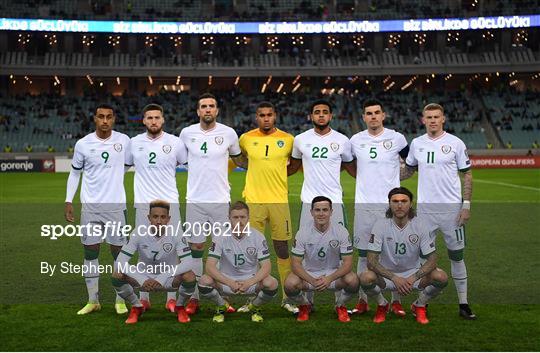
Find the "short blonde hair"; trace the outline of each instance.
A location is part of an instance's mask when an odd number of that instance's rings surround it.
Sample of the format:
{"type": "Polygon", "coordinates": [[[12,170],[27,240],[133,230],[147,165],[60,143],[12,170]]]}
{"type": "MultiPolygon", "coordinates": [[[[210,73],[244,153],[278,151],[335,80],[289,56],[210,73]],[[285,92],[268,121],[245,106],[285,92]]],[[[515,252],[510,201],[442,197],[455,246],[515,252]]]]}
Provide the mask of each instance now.
{"type": "Polygon", "coordinates": [[[152,209],[153,208],[163,208],[167,210],[167,213],[169,213],[170,209],[170,203],[166,201],[162,200],[155,200],[150,203],[149,210],[150,212],[152,209]]]}
{"type": "Polygon", "coordinates": [[[426,111],[439,110],[443,113],[444,116],[444,109],[440,104],[434,103],[428,103],[423,109],[422,111],[423,115],[426,111]]]}

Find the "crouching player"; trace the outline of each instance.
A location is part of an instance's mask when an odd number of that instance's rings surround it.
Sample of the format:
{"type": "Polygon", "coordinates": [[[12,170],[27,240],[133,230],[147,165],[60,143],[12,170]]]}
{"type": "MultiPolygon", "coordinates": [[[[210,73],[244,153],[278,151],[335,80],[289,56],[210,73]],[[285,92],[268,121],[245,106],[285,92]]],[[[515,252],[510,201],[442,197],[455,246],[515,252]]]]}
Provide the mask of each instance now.
{"type": "Polygon", "coordinates": [[[375,298],[378,304],[376,314],[373,321],[378,324],[384,322],[389,308],[389,304],[380,291],[396,291],[402,296],[410,294],[414,288],[420,292],[418,298],[411,306],[412,313],[416,317],[416,321],[422,324],[428,324],[426,308],[428,301],[437,296],[447,284],[447,275],[443,270],[436,268],[436,259],[435,246],[429,235],[429,229],[418,220],[412,207],[413,195],[409,190],[403,187],[399,187],[391,190],[388,195],[389,205],[385,218],[375,222],[368,244],[367,255],[368,269],[360,275],[361,286],[368,295],[375,298]],[[422,258],[426,261],[421,266],[422,258]]]}
{"type": "Polygon", "coordinates": [[[255,322],[262,322],[263,318],[260,310],[260,306],[270,301],[277,293],[278,281],[270,275],[271,269],[271,263],[269,257],[269,250],[264,236],[256,230],[249,227],[249,207],[243,202],[239,201],[230,206],[229,217],[231,225],[231,234],[214,237],[212,245],[209,250],[206,266],[206,274],[201,277],[198,284],[199,293],[204,298],[212,301],[218,306],[212,321],[220,323],[224,321],[224,313],[228,310],[223,295],[247,295],[255,297],[248,306],[252,314],[251,319],[255,322]]]}
{"type": "Polygon", "coordinates": [[[298,321],[305,321],[309,320],[310,305],[305,295],[304,291],[322,291],[327,289],[333,291],[341,291],[340,295],[336,296],[336,310],[339,322],[350,322],[345,303],[358,293],[359,283],[357,275],[352,272],[353,249],[347,229],[340,224],[331,222],[332,212],[332,202],[328,197],[318,196],[311,201],[311,214],[314,220],[311,225],[301,228],[296,235],[292,250],[292,272],[287,278],[285,284],[285,292],[290,299],[299,305],[298,321]]]}
{"type": "Polygon", "coordinates": [[[132,307],[126,323],[131,324],[137,323],[139,317],[144,312],[144,308],[138,297],[134,292],[134,286],[147,292],[156,291],[178,291],[178,298],[176,302],[176,309],[178,321],[186,324],[190,319],[184,308],[184,303],[192,295],[196,285],[196,277],[189,266],[191,254],[190,248],[184,237],[172,233],[171,228],[167,226],[170,220],[170,204],[165,201],[157,200],[150,203],[148,216],[150,227],[138,229],[131,235],[129,243],[123,246],[117,261],[117,266],[113,274],[112,283],[118,295],[130,303],[132,307]],[[129,260],[136,252],[140,253],[137,265],[129,266],[129,260]]]}

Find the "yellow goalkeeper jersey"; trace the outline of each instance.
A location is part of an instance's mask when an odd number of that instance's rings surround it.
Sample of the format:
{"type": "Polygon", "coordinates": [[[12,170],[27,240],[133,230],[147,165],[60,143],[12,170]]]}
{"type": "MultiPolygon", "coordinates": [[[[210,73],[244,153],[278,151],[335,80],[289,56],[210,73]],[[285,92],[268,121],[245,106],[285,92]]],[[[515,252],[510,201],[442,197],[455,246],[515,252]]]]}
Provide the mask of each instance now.
{"type": "Polygon", "coordinates": [[[294,138],[292,135],[278,129],[274,132],[268,135],[263,134],[258,128],[245,133],[241,136],[239,141],[241,150],[248,158],[248,167],[243,195],[247,203],[288,203],[287,165],[292,151],[294,138]]]}

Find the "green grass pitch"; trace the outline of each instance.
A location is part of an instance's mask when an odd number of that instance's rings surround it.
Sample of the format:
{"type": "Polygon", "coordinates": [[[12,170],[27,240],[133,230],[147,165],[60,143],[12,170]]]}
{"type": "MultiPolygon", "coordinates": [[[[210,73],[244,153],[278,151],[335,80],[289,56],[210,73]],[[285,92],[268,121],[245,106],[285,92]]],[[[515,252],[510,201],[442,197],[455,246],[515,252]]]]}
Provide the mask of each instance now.
{"type": "MultiPolygon", "coordinates": [[[[498,351],[502,350],[523,351],[540,350],[540,226],[540,170],[475,170],[471,221],[467,227],[467,247],[465,256],[469,274],[469,298],[479,319],[473,323],[458,318],[455,289],[453,283],[428,307],[431,323],[426,326],[418,325],[409,313],[403,320],[390,315],[384,324],[376,325],[371,322],[374,306],[367,315],[353,316],[350,324],[342,324],[336,320],[330,292],[316,295],[317,310],[306,323],[297,323],[292,316],[279,307],[279,298],[264,309],[265,322],[261,324],[252,323],[246,314],[229,314],[224,324],[218,325],[211,322],[213,305],[203,303],[202,311],[187,325],[180,325],[173,314],[167,313],[163,308],[164,294],[152,294],[153,307],[135,327],[123,324],[125,318],[116,315],[112,306],[113,293],[108,276],[102,276],[100,290],[103,307],[101,312],[79,317],[75,312],[86,302],[86,292],[83,279],[78,275],[60,274],[50,277],[40,273],[40,261],[58,263],[62,261],[82,262],[82,249],[79,238],[65,238],[54,241],[40,237],[41,224],[63,224],[63,204],[67,174],[0,174],[0,211],[1,225],[0,248],[0,307],[1,351],[66,351],[305,351],[424,351],[429,350],[498,351]]],[[[302,180],[302,173],[289,178],[291,210],[294,226],[298,224],[298,202],[302,180]]],[[[342,177],[349,220],[353,219],[354,180],[344,173],[342,177]]],[[[231,173],[233,201],[240,198],[245,175],[240,172],[231,173]]],[[[440,236],[438,242],[439,266],[449,272],[448,260],[440,236]]],[[[132,202],[133,173],[126,177],[127,202],[132,202]]],[[[186,173],[178,173],[178,185],[184,198],[186,173]]],[[[111,263],[108,248],[102,247],[100,263],[111,263]]],[[[416,192],[416,178],[402,183],[416,192]]],[[[244,299],[238,297],[233,303],[243,305],[244,299]]],[[[403,302],[410,303],[414,296],[408,296],[403,302]]]]}

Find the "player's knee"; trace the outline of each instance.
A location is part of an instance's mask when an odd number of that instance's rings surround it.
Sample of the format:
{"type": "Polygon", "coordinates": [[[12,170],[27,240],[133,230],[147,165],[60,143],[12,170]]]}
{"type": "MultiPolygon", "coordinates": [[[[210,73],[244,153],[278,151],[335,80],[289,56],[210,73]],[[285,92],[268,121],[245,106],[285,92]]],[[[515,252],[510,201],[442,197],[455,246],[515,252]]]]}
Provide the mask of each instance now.
{"type": "Polygon", "coordinates": [[[372,271],[368,270],[369,271],[365,271],[360,274],[360,284],[363,286],[368,286],[373,284],[376,282],[377,278],[376,274],[372,271]]]}
{"type": "Polygon", "coordinates": [[[270,290],[276,290],[278,287],[279,283],[277,279],[269,275],[262,281],[263,288],[270,290]]]}
{"type": "Polygon", "coordinates": [[[126,277],[124,274],[121,274],[121,278],[119,278],[111,277],[111,283],[113,287],[118,288],[125,284],[127,284],[126,277]]]}
{"type": "Polygon", "coordinates": [[[214,280],[209,276],[205,274],[206,275],[201,276],[198,283],[199,285],[200,286],[209,287],[213,286],[214,280]]]}
{"type": "Polygon", "coordinates": [[[196,276],[194,272],[190,270],[190,271],[187,272],[181,275],[181,278],[182,282],[195,282],[196,280],[196,276]]]}
{"type": "Polygon", "coordinates": [[[110,245],[110,251],[112,256],[114,260],[116,260],[120,252],[122,247],[120,246],[118,246],[110,245]]]}
{"type": "Polygon", "coordinates": [[[359,280],[358,276],[354,273],[352,272],[350,272],[343,277],[346,284],[349,288],[356,287],[360,286],[359,285],[359,280]]]}
{"type": "Polygon", "coordinates": [[[290,273],[287,277],[284,284],[285,288],[284,289],[286,293],[295,292],[302,288],[301,287],[302,282],[300,278],[296,275],[294,273],[290,273]]]}
{"type": "Polygon", "coordinates": [[[444,287],[447,285],[448,281],[448,276],[445,271],[444,271],[440,269],[435,269],[431,274],[431,279],[434,286],[439,287],[444,287]]]}

